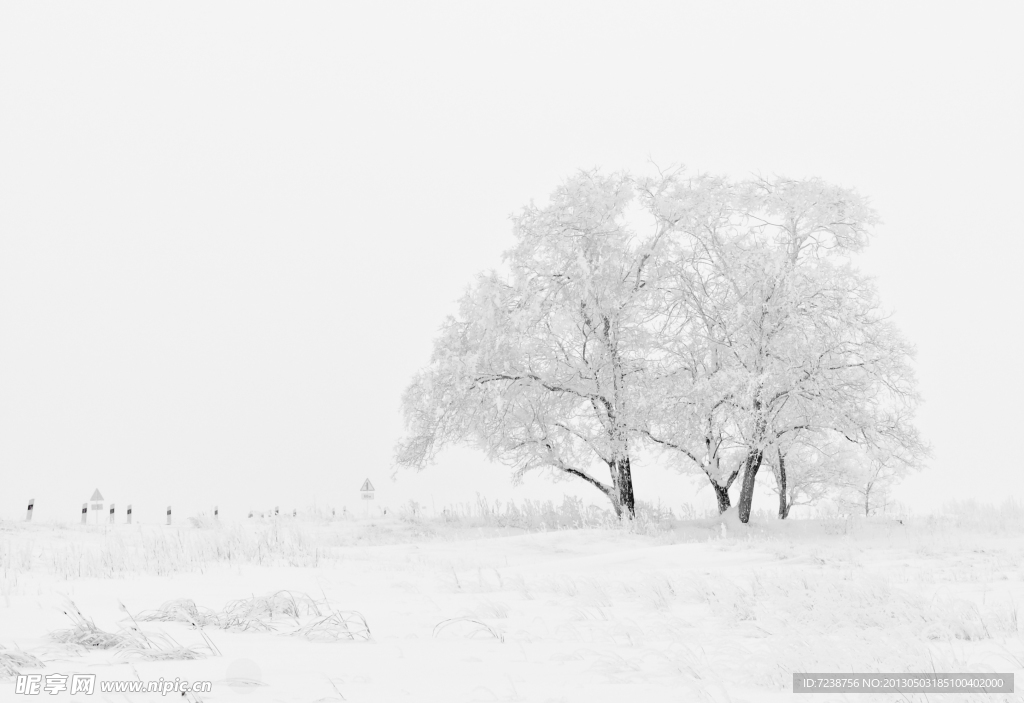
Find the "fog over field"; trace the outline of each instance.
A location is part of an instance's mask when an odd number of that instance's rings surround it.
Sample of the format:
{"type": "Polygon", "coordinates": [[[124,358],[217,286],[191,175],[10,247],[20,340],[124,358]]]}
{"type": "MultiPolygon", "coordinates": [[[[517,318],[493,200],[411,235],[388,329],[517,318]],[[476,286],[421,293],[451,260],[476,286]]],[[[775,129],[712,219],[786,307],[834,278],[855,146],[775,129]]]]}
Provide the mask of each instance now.
{"type": "Polygon", "coordinates": [[[794,673],[1015,676],[1024,674],[1024,477],[1016,458],[1024,388],[1018,324],[1024,237],[1014,208],[1024,190],[1024,57],[1021,4],[564,2],[540,3],[25,3],[0,6],[0,700],[379,701],[530,701],[1019,700],[1020,692],[795,692],[794,673]]]}

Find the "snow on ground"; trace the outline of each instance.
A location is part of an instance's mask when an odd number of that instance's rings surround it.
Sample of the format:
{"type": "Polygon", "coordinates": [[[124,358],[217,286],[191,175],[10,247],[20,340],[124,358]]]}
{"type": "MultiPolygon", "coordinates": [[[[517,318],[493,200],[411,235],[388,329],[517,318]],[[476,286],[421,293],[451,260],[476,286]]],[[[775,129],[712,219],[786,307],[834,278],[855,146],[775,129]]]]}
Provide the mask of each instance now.
{"type": "Polygon", "coordinates": [[[23,673],[95,673],[99,680],[213,680],[212,692],[183,698],[195,701],[446,701],[825,701],[1022,700],[1017,695],[793,695],[792,672],[1015,672],[1018,692],[1024,687],[1024,644],[1020,610],[1024,602],[1024,540],[1019,528],[959,528],[949,520],[881,521],[847,520],[764,522],[747,527],[726,519],[674,523],[671,529],[648,527],[643,535],[621,529],[534,531],[431,520],[324,521],[299,517],[236,524],[76,526],[0,523],[0,700],[156,701],[173,699],[154,693],[19,696],[12,677],[2,678],[4,656],[34,655],[44,667],[10,665],[23,673]],[[151,644],[112,650],[56,642],[75,625],[66,613],[71,603],[103,633],[125,633],[137,624],[151,644]],[[294,631],[317,620],[310,607],[322,614],[343,610],[366,619],[370,640],[324,626],[341,641],[313,641],[294,631]],[[146,614],[179,599],[191,599],[207,619],[199,630],[184,622],[143,620],[146,614]],[[273,603],[299,611],[297,618],[254,611],[244,628],[226,622],[228,610],[284,590],[273,603]],[[160,660],[186,652],[201,658],[160,660]]]}

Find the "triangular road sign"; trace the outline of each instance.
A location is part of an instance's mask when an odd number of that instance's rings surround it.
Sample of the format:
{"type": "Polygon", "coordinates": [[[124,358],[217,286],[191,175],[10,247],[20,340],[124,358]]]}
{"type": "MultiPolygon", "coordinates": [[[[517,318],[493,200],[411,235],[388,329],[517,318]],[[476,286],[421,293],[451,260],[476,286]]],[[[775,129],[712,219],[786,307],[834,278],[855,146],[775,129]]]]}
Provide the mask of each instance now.
{"type": "Polygon", "coordinates": [[[104,499],[98,489],[96,489],[90,499],[90,501],[103,501],[104,499]]]}
{"type": "Polygon", "coordinates": [[[360,490],[362,492],[371,492],[375,490],[369,479],[366,479],[363,484],[360,490]]]}

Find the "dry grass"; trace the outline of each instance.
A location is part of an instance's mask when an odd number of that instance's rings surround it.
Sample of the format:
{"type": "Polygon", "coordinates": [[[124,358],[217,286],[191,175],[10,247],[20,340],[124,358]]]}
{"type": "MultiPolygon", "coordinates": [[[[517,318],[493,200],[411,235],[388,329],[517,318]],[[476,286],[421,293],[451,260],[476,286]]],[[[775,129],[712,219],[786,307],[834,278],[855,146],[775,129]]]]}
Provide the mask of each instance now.
{"type": "Polygon", "coordinates": [[[165,603],[155,610],[142,612],[138,620],[187,623],[197,629],[210,627],[237,632],[253,631],[264,632],[277,632],[288,627],[286,634],[317,641],[370,641],[370,630],[364,617],[355,611],[333,611],[325,600],[319,601],[305,593],[286,590],[281,590],[265,596],[258,596],[230,601],[220,612],[197,606],[191,599],[179,599],[165,603]]]}
{"type": "Polygon", "coordinates": [[[43,668],[45,665],[41,660],[31,654],[18,649],[8,649],[0,645],[0,679],[12,678],[19,675],[24,668],[43,668]]]}
{"type": "Polygon", "coordinates": [[[504,634],[484,622],[466,617],[458,617],[445,620],[437,624],[433,629],[432,636],[436,638],[441,633],[449,629],[454,633],[469,638],[476,638],[480,637],[491,638],[504,643],[504,634]]]}
{"type": "Polygon", "coordinates": [[[280,619],[287,619],[297,624],[304,617],[322,617],[324,614],[318,602],[307,594],[283,590],[269,595],[236,600],[228,603],[219,615],[218,627],[234,631],[260,630],[265,631],[277,631],[280,619]]]}
{"type": "Polygon", "coordinates": [[[664,509],[641,501],[637,502],[634,521],[622,521],[608,508],[588,504],[578,497],[565,496],[560,504],[549,501],[525,500],[519,503],[496,501],[492,503],[478,493],[476,502],[448,505],[435,515],[427,516],[424,507],[413,500],[399,508],[396,514],[403,521],[418,525],[424,530],[431,527],[486,527],[532,531],[541,531],[575,529],[621,529],[640,534],[655,534],[669,529],[672,522],[680,517],[696,517],[692,507],[684,504],[678,516],[670,509],[664,509]]]}
{"type": "Polygon", "coordinates": [[[130,631],[107,632],[97,627],[91,619],[81,613],[75,604],[69,601],[62,612],[73,622],[73,627],[65,630],[58,630],[50,633],[49,638],[56,643],[89,649],[122,649],[134,646],[138,643],[138,635],[130,631]]]}
{"type": "MultiPolygon", "coordinates": [[[[201,659],[213,655],[219,655],[219,651],[210,639],[204,635],[204,645],[184,647],[168,635],[160,633],[147,633],[141,630],[133,618],[131,626],[119,628],[116,632],[108,632],[98,627],[92,619],[82,614],[75,604],[69,601],[63,611],[73,624],[72,628],[50,632],[49,639],[70,649],[91,650],[115,650],[124,655],[153,661],[201,659]]],[[[121,605],[121,610],[127,614],[127,610],[121,605]]]]}
{"type": "Polygon", "coordinates": [[[300,636],[312,641],[325,641],[329,642],[346,641],[371,641],[371,633],[364,617],[357,612],[343,611],[335,611],[303,625],[290,634],[294,636],[300,636]]]}
{"type": "Polygon", "coordinates": [[[197,630],[207,626],[216,626],[218,622],[218,615],[209,609],[198,607],[193,600],[184,598],[166,602],[155,610],[143,612],[136,616],[138,620],[147,621],[170,622],[181,622],[189,624],[197,630]]]}

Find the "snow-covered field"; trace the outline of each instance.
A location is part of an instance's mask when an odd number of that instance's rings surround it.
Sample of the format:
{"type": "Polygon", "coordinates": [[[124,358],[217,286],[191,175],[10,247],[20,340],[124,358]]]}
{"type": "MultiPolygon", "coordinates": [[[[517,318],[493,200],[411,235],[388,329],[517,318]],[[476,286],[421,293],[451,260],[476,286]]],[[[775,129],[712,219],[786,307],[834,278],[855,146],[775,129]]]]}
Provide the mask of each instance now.
{"type": "Polygon", "coordinates": [[[986,518],[978,514],[907,520],[766,520],[746,526],[721,518],[647,526],[639,532],[616,528],[530,531],[470,520],[447,523],[434,519],[329,520],[306,517],[219,524],[92,526],[0,523],[0,700],[173,700],[158,693],[18,694],[11,673],[97,674],[97,681],[212,680],[212,692],[184,697],[204,701],[638,701],[864,701],[1020,700],[1019,695],[793,695],[792,672],[1016,672],[1018,692],[1024,683],[1024,534],[1020,512],[986,518]]]}

